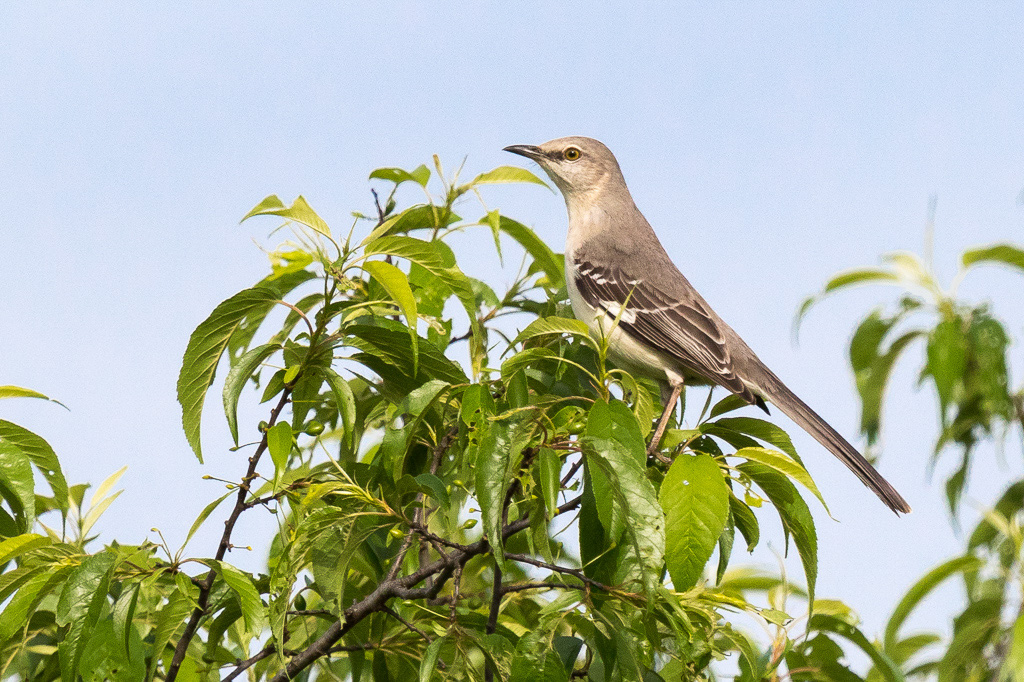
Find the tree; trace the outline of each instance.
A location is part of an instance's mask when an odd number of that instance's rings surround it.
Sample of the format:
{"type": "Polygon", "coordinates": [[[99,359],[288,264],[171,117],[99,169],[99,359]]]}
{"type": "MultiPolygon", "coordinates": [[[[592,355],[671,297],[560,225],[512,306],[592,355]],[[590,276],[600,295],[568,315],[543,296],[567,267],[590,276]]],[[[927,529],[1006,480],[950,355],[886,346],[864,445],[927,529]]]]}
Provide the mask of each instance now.
{"type": "MultiPolygon", "coordinates": [[[[907,638],[875,644],[857,629],[854,613],[841,603],[815,599],[817,545],[813,517],[801,489],[825,503],[785,431],[767,421],[738,414],[740,399],[706,400],[692,429],[673,424],[661,446],[672,464],[647,456],[645,445],[657,410],[658,387],[607,363],[607,347],[568,313],[561,259],[525,225],[486,207],[478,222],[457,215],[494,182],[545,183],[520,168],[500,167],[462,184],[445,176],[435,158],[436,176],[426,167],[376,169],[369,178],[392,186],[372,218],[359,215],[343,240],[300,196],[289,206],[270,195],[244,217],[282,217],[295,236],[271,252],[271,274],[221,303],[190,336],[177,385],[186,438],[201,461],[201,408],[222,364],[225,417],[245,469],[228,493],[203,508],[188,537],[213,515],[225,519],[223,538],[206,556],[154,544],[97,546],[89,530],[113,499],[114,476],[84,504],[87,486],[66,484],[57,457],[40,436],[0,421],[0,564],[0,658],[4,676],[22,679],[336,680],[710,680],[715,661],[731,655],[742,679],[861,679],[842,665],[842,646],[858,646],[875,662],[869,679],[902,680],[907,638]],[[526,266],[503,295],[464,274],[446,240],[454,231],[490,229],[498,254],[511,238],[526,254],[526,266]],[[801,558],[806,587],[751,569],[729,569],[738,534],[748,552],[759,543],[764,514],[775,515],[801,558]],[[240,515],[273,513],[280,523],[263,572],[249,574],[226,561],[240,515]],[[243,430],[236,407],[253,396],[269,406],[266,422],[243,430]],[[748,613],[772,633],[771,642],[757,641],[731,624],[737,612],[748,613]],[[406,183],[424,188],[427,202],[398,210],[395,189],[406,183]],[[808,638],[791,616],[794,608],[809,611],[808,638]],[[281,305],[289,310],[281,325],[269,329],[268,314],[281,305]],[[48,484],[50,496],[34,491],[33,467],[48,484]]],[[[46,397],[5,386],[0,397],[46,397]]]]}
{"type": "MultiPolygon", "coordinates": [[[[1024,433],[1024,388],[1012,389],[1007,353],[1011,340],[1005,325],[993,314],[990,304],[961,300],[957,285],[979,265],[996,265],[1024,271],[1024,248],[1007,243],[969,249],[961,255],[961,268],[950,287],[941,286],[929,261],[905,252],[886,255],[883,266],[842,272],[827,283],[819,296],[809,298],[802,307],[801,316],[822,296],[857,284],[884,283],[899,286],[903,294],[894,306],[876,308],[859,323],[848,349],[862,405],[861,429],[871,445],[878,442],[885,391],[894,363],[914,345],[924,346],[919,377],[935,389],[940,427],[929,466],[948,452],[959,458],[959,467],[943,484],[952,522],[957,523],[960,503],[979,442],[1000,442],[1018,428],[1024,433]]],[[[894,608],[878,648],[910,679],[937,679],[941,682],[1024,679],[1024,612],[1019,601],[1024,585],[1021,524],[1024,511],[1024,481],[1010,480],[1005,490],[968,535],[964,553],[939,564],[919,579],[894,608]],[[916,606],[939,585],[954,576],[962,580],[967,600],[954,619],[952,636],[947,640],[937,633],[903,634],[903,625],[916,606]]],[[[792,665],[817,664],[814,658],[788,662],[792,665]]],[[[880,679],[877,667],[865,679],[880,679]]]]}

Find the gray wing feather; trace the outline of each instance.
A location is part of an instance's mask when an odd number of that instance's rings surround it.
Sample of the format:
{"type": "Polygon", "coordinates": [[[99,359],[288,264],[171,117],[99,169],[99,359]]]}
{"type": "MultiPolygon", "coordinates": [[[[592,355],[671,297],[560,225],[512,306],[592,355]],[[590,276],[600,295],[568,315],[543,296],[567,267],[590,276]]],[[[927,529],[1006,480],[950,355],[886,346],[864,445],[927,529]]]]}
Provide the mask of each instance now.
{"type": "Polygon", "coordinates": [[[675,359],[686,369],[741,396],[753,405],[762,402],[736,375],[725,335],[715,315],[697,295],[680,300],[671,298],[652,284],[634,278],[617,266],[599,266],[584,260],[576,260],[575,284],[581,295],[593,308],[610,312],[609,307],[624,307],[629,314],[620,317],[619,326],[636,339],[675,359]]]}

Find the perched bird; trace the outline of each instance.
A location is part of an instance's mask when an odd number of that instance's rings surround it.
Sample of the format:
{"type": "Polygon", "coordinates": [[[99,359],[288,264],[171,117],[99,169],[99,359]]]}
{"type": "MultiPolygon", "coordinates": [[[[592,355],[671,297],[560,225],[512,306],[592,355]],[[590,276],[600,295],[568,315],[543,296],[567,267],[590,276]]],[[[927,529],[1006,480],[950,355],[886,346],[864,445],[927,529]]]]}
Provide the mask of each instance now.
{"type": "Polygon", "coordinates": [[[568,231],[565,252],[566,280],[573,311],[597,336],[607,336],[612,357],[631,372],[656,379],[668,388],[664,411],[648,450],[654,455],[685,383],[719,385],[767,411],[764,400],[768,400],[837,457],[896,514],[912,511],[905,500],[848,441],[792,392],[751,350],[741,337],[718,316],[673,263],[647,220],[635,205],[614,155],[603,143],[587,137],[565,137],[537,145],[513,145],[504,149],[537,162],[564,195],[568,213],[568,231]]]}

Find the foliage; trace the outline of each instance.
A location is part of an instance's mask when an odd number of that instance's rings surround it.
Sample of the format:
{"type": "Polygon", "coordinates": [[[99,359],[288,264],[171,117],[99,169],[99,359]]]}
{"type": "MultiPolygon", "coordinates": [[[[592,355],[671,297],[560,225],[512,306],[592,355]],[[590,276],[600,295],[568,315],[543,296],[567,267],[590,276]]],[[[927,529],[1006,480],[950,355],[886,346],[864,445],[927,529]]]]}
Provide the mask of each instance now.
{"type": "MultiPolygon", "coordinates": [[[[225,518],[223,538],[210,554],[194,556],[154,543],[97,547],[90,529],[114,498],[115,474],[84,504],[86,486],[65,484],[56,456],[39,436],[0,421],[0,554],[6,568],[0,576],[2,676],[36,680],[244,679],[463,680],[690,680],[711,678],[713,662],[732,654],[743,681],[768,679],[792,656],[811,661],[821,647],[795,641],[785,599],[812,604],[817,567],[815,526],[800,489],[822,498],[786,434],[768,421],[733,414],[742,405],[732,398],[705,405],[693,428],[669,428],[661,448],[675,459],[669,467],[645,452],[659,388],[606,363],[607,346],[592,338],[568,310],[562,260],[526,226],[485,206],[480,221],[466,221],[454,212],[492,182],[544,183],[523,169],[506,167],[481,174],[467,184],[446,178],[435,158],[436,176],[428,169],[379,168],[370,178],[393,186],[371,219],[360,215],[343,238],[301,196],[290,205],[271,195],[246,215],[282,217],[294,236],[270,252],[271,273],[255,286],[227,298],[197,327],[187,345],[177,386],[186,439],[201,462],[201,412],[218,369],[224,369],[222,402],[244,475],[201,511],[188,537],[213,516],[225,518]],[[478,226],[491,231],[498,255],[511,238],[526,254],[526,266],[503,295],[463,273],[447,238],[478,226]],[[761,541],[760,519],[774,509],[805,567],[807,590],[730,566],[737,530],[749,552],[761,541]],[[264,571],[250,574],[226,561],[237,519],[245,513],[272,513],[279,521],[264,571]],[[255,395],[269,408],[259,428],[239,425],[238,403],[255,395]],[[775,634],[761,646],[729,622],[744,611],[775,634]],[[401,186],[423,189],[428,201],[398,210],[396,195],[401,186]],[[50,487],[50,497],[35,490],[33,466],[50,487]],[[279,305],[289,311],[277,327],[266,321],[279,305]],[[60,515],[59,530],[38,520],[60,515]],[[439,198],[429,192],[432,176],[442,189],[439,198]]],[[[830,632],[880,656],[855,628],[849,610],[822,602],[811,622],[819,645],[830,632]]],[[[41,397],[29,390],[4,387],[0,397],[41,397]]]]}
{"type": "MultiPolygon", "coordinates": [[[[970,249],[961,256],[961,269],[950,288],[942,289],[929,265],[910,253],[897,253],[885,257],[885,267],[860,269],[841,273],[828,282],[820,294],[805,301],[801,315],[823,295],[860,283],[893,283],[903,288],[903,296],[891,310],[876,309],[860,322],[850,343],[850,358],[862,403],[861,429],[873,443],[879,436],[885,386],[896,359],[917,342],[923,349],[920,382],[929,382],[935,389],[940,427],[930,467],[945,450],[955,450],[960,460],[956,470],[945,483],[946,500],[955,524],[978,442],[999,441],[1015,428],[1024,427],[1024,389],[1011,390],[1007,353],[1011,336],[986,303],[973,303],[957,298],[957,284],[978,265],[992,264],[1024,270],[1024,249],[1008,243],[970,249]]],[[[945,561],[922,576],[894,608],[879,649],[887,660],[880,663],[873,655],[874,669],[864,678],[870,682],[888,678],[893,663],[909,679],[936,679],[941,682],[1024,679],[1024,614],[1019,597],[1024,591],[1024,561],[1021,525],[1024,515],[1024,480],[1013,481],[969,533],[964,554],[945,561]],[[941,584],[954,577],[962,582],[966,600],[952,624],[952,635],[947,639],[937,633],[904,634],[903,625],[916,607],[941,584]]],[[[806,664],[830,672],[841,652],[832,642],[823,642],[812,651],[816,658],[789,660],[790,666],[806,664]]],[[[838,681],[862,679],[845,670],[828,674],[838,681]]]]}

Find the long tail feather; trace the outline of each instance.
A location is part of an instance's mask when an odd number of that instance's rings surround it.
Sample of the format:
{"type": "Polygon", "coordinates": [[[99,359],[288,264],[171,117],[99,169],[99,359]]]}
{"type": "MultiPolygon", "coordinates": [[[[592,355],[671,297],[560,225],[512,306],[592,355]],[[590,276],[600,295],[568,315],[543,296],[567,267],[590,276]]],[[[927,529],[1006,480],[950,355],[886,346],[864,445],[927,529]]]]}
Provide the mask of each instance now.
{"type": "Polygon", "coordinates": [[[853,446],[787,387],[772,373],[765,368],[768,376],[758,387],[767,399],[838,458],[870,489],[895,513],[910,513],[911,507],[895,489],[853,446]]]}

